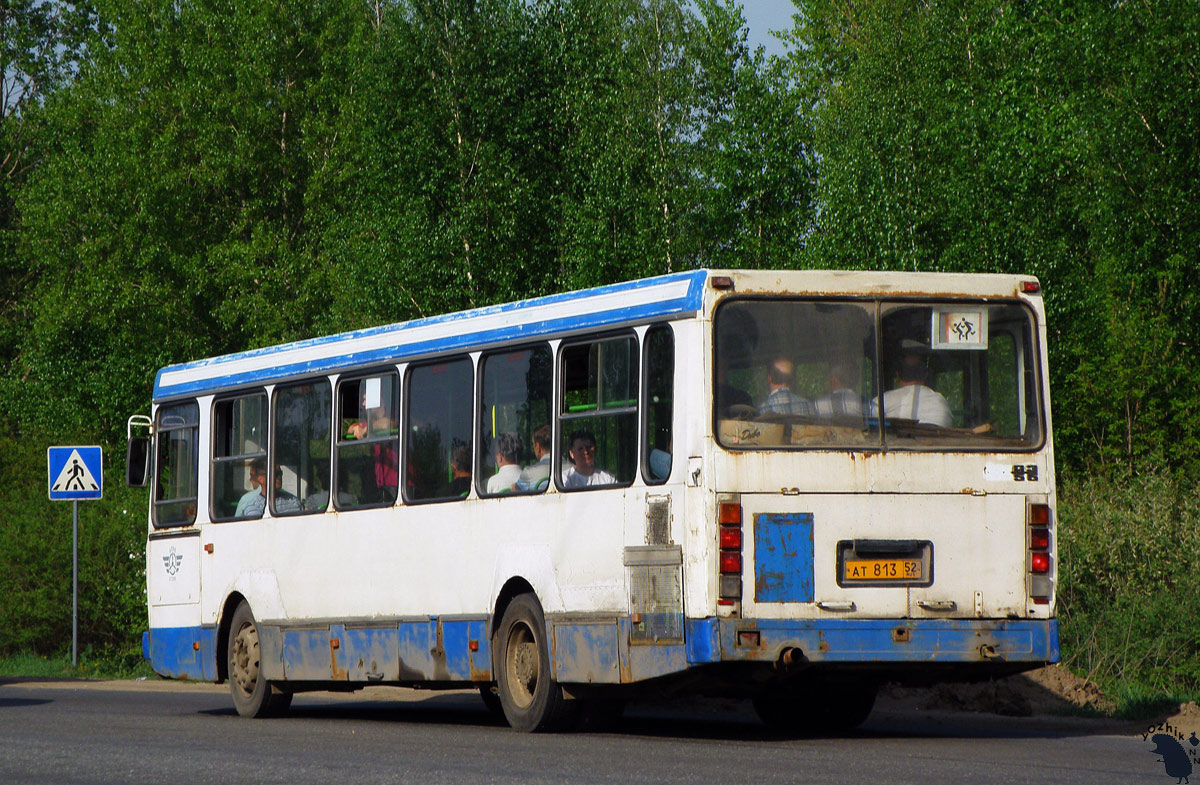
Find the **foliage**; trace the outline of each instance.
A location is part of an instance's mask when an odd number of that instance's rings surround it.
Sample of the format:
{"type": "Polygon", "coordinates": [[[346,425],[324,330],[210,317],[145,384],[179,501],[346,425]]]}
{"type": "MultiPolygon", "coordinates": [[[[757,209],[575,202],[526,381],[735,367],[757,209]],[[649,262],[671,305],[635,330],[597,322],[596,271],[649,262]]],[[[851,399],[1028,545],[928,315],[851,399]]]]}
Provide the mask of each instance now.
{"type": "Polygon", "coordinates": [[[805,106],[813,107],[819,214],[805,262],[806,266],[1035,273],[1045,283],[1059,456],[1067,467],[1092,471],[1157,466],[1194,471],[1199,439],[1196,353],[1200,308],[1194,284],[1200,279],[1200,201],[1194,106],[1200,98],[1200,16],[1191,2],[1091,4],[1050,0],[943,4],[890,0],[869,4],[800,0],[790,60],[805,106]]]}
{"type": "Polygon", "coordinates": [[[1200,611],[1193,599],[1200,593],[1200,573],[1195,568],[1196,555],[1200,552],[1200,495],[1194,487],[1160,473],[1145,475],[1126,475],[1116,482],[1094,479],[1068,483],[1060,493],[1058,536],[1060,575],[1059,600],[1062,646],[1066,663],[1106,688],[1133,696],[1146,692],[1200,693],[1200,611]]]}
{"type": "MultiPolygon", "coordinates": [[[[0,597],[0,652],[27,651],[48,654],[70,649],[72,617],[72,504],[47,500],[46,443],[0,435],[0,540],[0,597]]],[[[105,450],[106,485],[103,500],[80,502],[78,556],[79,647],[91,647],[99,660],[116,661],[140,652],[140,640],[145,618],[144,548],[146,509],[146,494],[123,487],[112,479],[123,476],[123,451],[105,450]]]]}

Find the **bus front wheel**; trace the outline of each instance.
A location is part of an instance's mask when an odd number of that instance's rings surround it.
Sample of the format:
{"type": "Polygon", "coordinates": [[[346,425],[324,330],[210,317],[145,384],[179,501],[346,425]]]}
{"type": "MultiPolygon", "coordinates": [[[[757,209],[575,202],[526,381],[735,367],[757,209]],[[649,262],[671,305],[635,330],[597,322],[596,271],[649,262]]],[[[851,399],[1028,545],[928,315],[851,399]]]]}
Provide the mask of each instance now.
{"type": "Polygon", "coordinates": [[[292,694],[281,690],[262,677],[259,636],[255,620],[248,604],[243,600],[235,611],[230,625],[227,649],[228,657],[228,674],[233,701],[240,716],[255,718],[279,715],[287,710],[291,702],[292,694]]]}
{"type": "Polygon", "coordinates": [[[553,679],[546,638],[546,625],[540,604],[532,594],[521,594],[512,600],[505,611],[495,634],[495,648],[497,659],[497,689],[505,717],[513,729],[523,732],[549,732],[563,730],[573,725],[577,709],[575,702],[567,701],[559,684],[553,679]]]}

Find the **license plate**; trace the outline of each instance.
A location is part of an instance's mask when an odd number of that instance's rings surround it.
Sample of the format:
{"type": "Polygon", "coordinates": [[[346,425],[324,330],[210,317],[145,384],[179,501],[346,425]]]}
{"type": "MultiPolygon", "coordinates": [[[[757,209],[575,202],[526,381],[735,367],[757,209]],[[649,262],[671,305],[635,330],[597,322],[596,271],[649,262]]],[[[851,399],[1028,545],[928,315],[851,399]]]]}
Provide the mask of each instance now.
{"type": "Polygon", "coordinates": [[[918,582],[924,580],[922,560],[913,558],[886,558],[882,559],[846,559],[843,563],[843,581],[878,581],[885,582],[908,581],[918,582]]]}

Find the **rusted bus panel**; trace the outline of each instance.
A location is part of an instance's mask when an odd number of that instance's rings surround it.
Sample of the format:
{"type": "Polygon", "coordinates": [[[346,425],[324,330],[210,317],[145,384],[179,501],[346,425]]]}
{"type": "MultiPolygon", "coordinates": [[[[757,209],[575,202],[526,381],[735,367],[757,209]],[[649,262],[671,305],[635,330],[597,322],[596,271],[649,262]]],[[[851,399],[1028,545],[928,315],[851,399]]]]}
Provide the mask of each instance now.
{"type": "Polygon", "coordinates": [[[1024,495],[1053,493],[1053,457],[1049,450],[1005,454],[976,451],[931,450],[914,452],[865,450],[855,451],[830,448],[807,450],[716,451],[708,468],[711,484],[720,489],[735,489],[744,493],[925,493],[987,496],[1001,494],[1024,495]],[[1036,465],[1039,480],[1022,482],[996,472],[996,466],[1036,465]]]}
{"type": "Polygon", "coordinates": [[[334,649],[332,641],[337,638],[335,631],[340,632],[342,628],[338,625],[333,628],[327,626],[304,629],[289,629],[283,631],[283,656],[284,678],[290,681],[322,681],[336,679],[340,673],[341,680],[345,680],[345,665],[340,653],[340,648],[334,649]]]}
{"type": "Polygon", "coordinates": [[[754,552],[754,602],[812,602],[814,598],[814,577],[813,514],[807,513],[755,514],[753,518],[754,552]]]}
{"type": "Polygon", "coordinates": [[[565,623],[553,625],[552,652],[556,680],[565,683],[580,683],[613,684],[623,682],[619,639],[619,628],[615,619],[599,623],[565,623]]]}
{"type": "Polygon", "coordinates": [[[837,663],[962,663],[992,661],[1038,664],[1059,661],[1057,620],[899,620],[877,619],[813,620],[758,620],[751,622],[736,620],[719,620],[720,658],[724,661],[777,661],[786,649],[799,649],[807,661],[837,663]],[[756,630],[758,646],[739,645],[738,631],[756,630]]]}
{"type": "Polygon", "coordinates": [[[398,647],[399,630],[395,624],[381,627],[354,626],[346,625],[340,641],[346,667],[346,677],[349,681],[370,683],[400,680],[400,661],[398,647]]]}
{"type": "MultiPolygon", "coordinates": [[[[709,270],[709,276],[732,276],[735,284],[729,295],[761,294],[776,295],[783,293],[796,296],[835,297],[875,296],[902,298],[923,298],[933,296],[946,299],[1012,298],[1032,301],[1041,298],[1028,296],[1022,289],[1023,282],[1038,280],[1032,275],[858,271],[777,271],[709,270]]],[[[710,296],[713,300],[728,294],[710,291],[710,296]]]]}
{"type": "Polygon", "coordinates": [[[263,677],[269,680],[285,680],[287,676],[284,666],[284,633],[278,625],[260,624],[258,628],[260,653],[260,672],[263,677]]]}
{"type": "Polygon", "coordinates": [[[443,659],[441,665],[449,680],[485,682],[492,680],[489,642],[487,638],[487,620],[483,618],[476,619],[454,619],[438,620],[441,628],[440,642],[443,659]]]}
{"type": "Polygon", "coordinates": [[[434,660],[432,652],[437,638],[436,620],[424,620],[412,622],[401,622],[398,626],[398,647],[400,678],[404,680],[429,680],[434,678],[434,660]]]}
{"type": "Polygon", "coordinates": [[[143,656],[156,672],[166,678],[203,681],[213,681],[217,680],[216,663],[216,631],[214,627],[154,628],[143,634],[143,656]]]}
{"type": "Polygon", "coordinates": [[[467,619],[428,619],[379,623],[312,623],[284,629],[271,625],[260,625],[260,641],[263,672],[268,679],[296,681],[344,681],[363,684],[432,681],[488,682],[492,680],[490,646],[486,636],[486,617],[467,619]]]}
{"type": "Polygon", "coordinates": [[[688,665],[686,645],[640,645],[630,647],[630,670],[633,681],[640,681],[681,672],[687,669],[688,665]]]}

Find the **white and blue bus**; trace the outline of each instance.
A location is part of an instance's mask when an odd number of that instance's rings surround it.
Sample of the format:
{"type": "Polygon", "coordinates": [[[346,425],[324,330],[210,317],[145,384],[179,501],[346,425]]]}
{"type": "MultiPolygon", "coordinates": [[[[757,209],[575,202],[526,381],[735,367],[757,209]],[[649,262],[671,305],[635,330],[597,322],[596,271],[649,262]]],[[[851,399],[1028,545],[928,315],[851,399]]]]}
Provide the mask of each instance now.
{"type": "Polygon", "coordinates": [[[229,683],[239,713],[257,717],[286,710],[294,692],[385,684],[440,689],[473,687],[519,731],[562,729],[582,714],[651,692],[745,695],[767,723],[786,728],[850,728],[866,719],[880,683],[985,679],[1057,661],[1055,494],[1044,312],[1037,279],[1012,275],[696,270],[166,366],[156,376],[148,435],[131,438],[130,483],[151,485],[146,560],[149,620],[143,654],[166,677],[229,683]]]}

